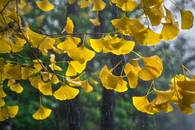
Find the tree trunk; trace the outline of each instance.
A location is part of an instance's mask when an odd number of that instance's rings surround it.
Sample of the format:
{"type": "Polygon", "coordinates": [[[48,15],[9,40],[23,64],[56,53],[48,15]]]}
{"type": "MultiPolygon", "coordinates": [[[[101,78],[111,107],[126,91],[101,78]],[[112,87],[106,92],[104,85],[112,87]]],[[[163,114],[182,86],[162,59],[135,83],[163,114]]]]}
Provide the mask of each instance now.
{"type": "MultiPolygon", "coordinates": [[[[61,119],[65,122],[63,123],[67,123],[68,130],[83,130],[81,115],[80,106],[80,98],[79,94],[76,98],[65,102],[61,102],[59,107],[60,107],[61,112],[59,113],[60,119],[61,119]],[[65,117],[60,117],[63,116],[64,116],[65,115],[65,117]],[[63,111],[65,114],[62,113],[63,111]],[[64,120],[62,119],[67,118],[64,120]]],[[[67,16],[74,15],[76,15],[77,11],[77,5],[75,4],[71,4],[73,5],[68,5],[67,10],[67,16]]],[[[65,128],[60,128],[60,130],[65,130],[65,128]]],[[[61,125],[62,127],[67,126],[65,125],[61,125]]],[[[75,28],[74,32],[76,30],[75,28]]]]}
{"type": "MultiPolygon", "coordinates": [[[[103,92],[102,93],[103,97],[102,98],[101,115],[101,130],[113,130],[115,129],[114,120],[114,109],[115,99],[115,95],[114,91],[107,90],[103,88],[103,92]]],[[[124,60],[123,56],[120,56],[114,55],[112,53],[111,58],[111,63],[113,67],[116,66],[119,62],[124,61],[124,60]]],[[[123,63],[122,63],[116,67],[113,71],[113,74],[116,75],[120,75],[123,68],[123,63]]],[[[112,10],[112,18],[116,18],[117,16],[116,9],[113,5],[112,10]]],[[[101,26],[100,29],[102,30],[104,27],[105,26],[101,26]]],[[[101,23],[103,23],[103,21],[101,17],[100,17],[101,19],[101,23]]]]}
{"type": "Polygon", "coordinates": [[[138,117],[137,115],[138,118],[137,123],[137,130],[148,130],[149,126],[148,128],[148,122],[149,124],[148,119],[148,115],[144,113],[140,112],[137,112],[138,117]]]}

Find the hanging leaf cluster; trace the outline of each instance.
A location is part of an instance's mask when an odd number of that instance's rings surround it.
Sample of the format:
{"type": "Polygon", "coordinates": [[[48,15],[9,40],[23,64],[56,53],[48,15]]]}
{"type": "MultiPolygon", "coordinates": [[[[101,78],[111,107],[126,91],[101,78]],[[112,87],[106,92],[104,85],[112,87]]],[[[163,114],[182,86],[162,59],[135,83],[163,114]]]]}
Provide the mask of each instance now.
{"type": "MultiPolygon", "coordinates": [[[[112,90],[120,93],[127,91],[129,87],[135,89],[138,85],[138,80],[151,81],[160,77],[163,72],[163,61],[158,55],[150,56],[143,56],[133,51],[137,45],[152,46],[158,44],[163,40],[174,40],[179,34],[180,30],[188,29],[192,28],[194,18],[192,12],[188,10],[180,9],[181,19],[179,23],[174,17],[173,12],[166,7],[163,0],[141,0],[137,2],[134,0],[110,0],[108,4],[103,0],[68,0],[66,4],[78,4],[81,9],[87,8],[91,11],[97,13],[96,18],[89,18],[90,22],[97,27],[102,24],[98,16],[98,12],[110,7],[115,6],[121,10],[125,15],[111,20],[110,23],[114,28],[114,32],[102,33],[99,38],[89,38],[86,45],[85,37],[89,33],[79,33],[75,32],[74,20],[70,17],[65,18],[65,25],[61,34],[57,35],[50,35],[37,32],[27,23],[23,25],[22,20],[24,14],[33,8],[39,9],[46,13],[52,12],[57,7],[49,0],[39,0],[31,2],[27,0],[0,0],[0,54],[9,57],[10,55],[17,56],[27,47],[30,51],[31,55],[23,63],[19,62],[13,58],[6,58],[2,56],[0,59],[0,122],[16,116],[19,110],[19,105],[15,105],[11,106],[6,103],[6,97],[9,96],[4,89],[8,89],[14,93],[19,94],[23,93],[27,86],[22,86],[21,81],[27,81],[41,96],[48,96],[53,97],[58,100],[67,100],[74,99],[79,93],[81,88],[88,92],[92,92],[93,88],[94,80],[86,79],[81,78],[89,62],[95,57],[96,53],[111,53],[117,55],[126,55],[132,53],[139,57],[132,60],[124,66],[124,75],[117,76],[112,73],[113,69],[110,69],[105,65],[99,73],[99,77],[102,84],[105,89],[112,90]],[[141,10],[142,12],[139,17],[129,17],[127,13],[131,13],[136,10],[141,10]],[[161,31],[157,32],[151,28],[154,26],[162,26],[161,31]],[[62,60],[57,57],[68,57],[62,60]],[[73,34],[83,34],[78,37],[73,34]],[[30,5],[35,3],[36,7],[30,5]],[[46,61],[42,59],[49,57],[46,61]]],[[[133,97],[133,103],[138,110],[149,114],[153,114],[162,111],[169,112],[173,110],[172,103],[176,103],[183,113],[191,114],[193,110],[191,106],[195,101],[194,95],[195,91],[194,86],[195,82],[194,78],[189,78],[184,75],[176,75],[171,81],[170,89],[166,91],[154,90],[156,96],[151,102],[147,97],[148,95],[141,97],[133,97]]],[[[49,117],[53,110],[40,102],[39,109],[31,116],[37,120],[43,120],[49,117]]]]}

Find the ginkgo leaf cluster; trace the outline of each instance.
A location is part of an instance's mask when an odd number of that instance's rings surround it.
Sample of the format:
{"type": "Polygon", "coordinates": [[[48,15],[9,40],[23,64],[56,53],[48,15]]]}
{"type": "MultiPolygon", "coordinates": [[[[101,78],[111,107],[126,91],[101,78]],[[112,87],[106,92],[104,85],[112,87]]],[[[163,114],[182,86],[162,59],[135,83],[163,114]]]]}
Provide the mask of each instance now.
{"type": "MultiPolygon", "coordinates": [[[[93,60],[97,53],[111,53],[115,55],[127,55],[131,53],[136,53],[134,49],[138,44],[144,46],[153,46],[158,44],[164,40],[172,40],[178,37],[181,30],[192,28],[194,19],[193,13],[189,10],[180,9],[181,21],[177,21],[172,11],[167,8],[163,0],[142,0],[138,2],[134,0],[110,0],[109,3],[104,0],[68,0],[66,4],[78,4],[81,9],[87,8],[94,13],[96,13],[95,18],[88,18],[91,23],[96,27],[100,26],[102,21],[99,17],[99,13],[103,11],[107,8],[115,7],[121,10],[123,15],[113,19],[109,19],[109,23],[112,25],[114,32],[103,33],[95,38],[92,36],[86,38],[86,34],[95,35],[97,33],[75,32],[75,24],[74,17],[71,16],[64,19],[65,26],[60,34],[53,35],[41,33],[33,28],[27,23],[24,24],[23,15],[35,8],[39,8],[42,13],[51,13],[56,7],[52,0],[43,0],[31,1],[36,7],[32,6],[27,0],[16,1],[8,0],[2,0],[0,3],[0,10],[1,14],[0,21],[0,54],[7,55],[13,54],[18,56],[27,47],[32,54],[26,59],[30,59],[27,64],[4,58],[0,58],[0,122],[15,117],[19,110],[19,105],[9,106],[6,101],[8,94],[4,88],[11,90],[14,94],[22,94],[27,88],[21,84],[21,81],[29,82],[34,89],[39,92],[41,96],[51,96],[58,100],[70,100],[76,98],[80,92],[81,88],[88,92],[93,92],[93,83],[88,79],[82,79],[81,76],[85,71],[89,61],[93,60]],[[130,17],[127,15],[137,9],[142,12],[139,17],[130,17]],[[160,33],[153,30],[153,26],[162,26],[160,33]],[[144,15],[147,22],[143,22],[142,18],[144,15]],[[69,57],[63,61],[61,57],[69,57]],[[46,61],[42,60],[45,58],[49,60],[46,61]]],[[[163,72],[163,62],[161,58],[156,55],[145,57],[137,54],[138,58],[133,59],[124,65],[124,75],[115,75],[112,73],[113,69],[109,69],[106,65],[100,70],[99,77],[104,88],[111,91],[115,91],[120,93],[128,91],[128,87],[135,88],[139,85],[139,80],[147,81],[151,81],[160,77],[163,72]]],[[[133,102],[136,108],[141,111],[150,114],[154,114],[162,111],[169,112],[173,110],[172,104],[176,103],[183,113],[190,114],[194,111],[191,106],[194,102],[194,78],[189,78],[183,75],[176,75],[171,82],[170,89],[166,91],[162,91],[154,89],[156,96],[153,100],[148,100],[148,95],[141,97],[133,97],[133,102]]],[[[43,120],[48,118],[52,113],[52,109],[41,103],[32,116],[35,120],[43,120]]]]}

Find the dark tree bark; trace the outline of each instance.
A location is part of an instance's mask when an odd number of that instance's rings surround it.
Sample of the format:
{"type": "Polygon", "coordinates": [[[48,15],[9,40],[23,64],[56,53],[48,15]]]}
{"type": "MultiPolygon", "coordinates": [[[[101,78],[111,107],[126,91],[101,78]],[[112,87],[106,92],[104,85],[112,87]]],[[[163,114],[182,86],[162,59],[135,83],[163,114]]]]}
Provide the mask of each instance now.
{"type": "Polygon", "coordinates": [[[103,93],[102,91],[103,96],[102,100],[101,113],[101,130],[114,130],[114,114],[113,112],[114,108],[114,104],[115,96],[114,92],[109,90],[103,89],[103,93]]]}
{"type": "MultiPolygon", "coordinates": [[[[113,130],[115,129],[114,116],[114,109],[115,99],[115,95],[114,91],[107,90],[103,88],[103,92],[102,93],[103,97],[102,98],[101,115],[101,130],[113,130]]],[[[111,63],[113,67],[117,65],[119,62],[124,61],[124,60],[123,56],[120,56],[114,55],[112,53],[111,58],[111,63]]],[[[123,68],[123,63],[122,63],[116,67],[113,71],[113,74],[116,75],[120,75],[123,68]]],[[[116,10],[116,9],[113,5],[112,10],[112,18],[116,18],[117,17],[116,10]]],[[[103,20],[101,14],[100,17],[101,23],[103,23],[103,20]]],[[[100,30],[102,30],[104,29],[104,25],[103,24],[100,28],[100,30]]]]}
{"type": "MultiPolygon", "coordinates": [[[[83,119],[81,119],[81,115],[80,102],[80,98],[79,94],[76,98],[65,102],[61,102],[59,107],[60,111],[59,116],[66,116],[64,117],[60,117],[64,122],[66,124],[67,123],[68,130],[83,130],[83,124],[82,126],[83,119]],[[64,118],[66,120],[63,120],[64,118]]],[[[77,11],[77,5],[75,4],[71,4],[73,5],[68,5],[67,10],[67,16],[74,15],[76,15],[77,11]]],[[[60,128],[60,130],[65,130],[65,128],[60,128]]],[[[60,125],[62,126],[66,126],[67,125],[60,125]]],[[[75,28],[74,32],[76,30],[75,28]]]]}
{"type": "Polygon", "coordinates": [[[137,120],[138,118],[137,123],[137,130],[148,130],[149,129],[148,122],[148,115],[144,113],[140,112],[137,112],[137,118],[138,116],[137,120]]]}
{"type": "Polygon", "coordinates": [[[70,101],[66,102],[66,106],[65,109],[67,116],[67,118],[69,130],[83,130],[82,125],[81,115],[80,108],[79,100],[79,96],[76,96],[78,97],[70,101]]]}
{"type": "MultiPolygon", "coordinates": [[[[76,98],[67,102],[66,103],[66,109],[65,109],[67,113],[67,118],[68,122],[69,130],[83,130],[82,124],[81,121],[82,121],[81,116],[81,112],[79,103],[80,101],[80,97],[79,94],[76,98]]],[[[67,14],[69,15],[73,15],[77,13],[77,4],[71,4],[73,5],[69,5],[67,9],[67,14]]]]}

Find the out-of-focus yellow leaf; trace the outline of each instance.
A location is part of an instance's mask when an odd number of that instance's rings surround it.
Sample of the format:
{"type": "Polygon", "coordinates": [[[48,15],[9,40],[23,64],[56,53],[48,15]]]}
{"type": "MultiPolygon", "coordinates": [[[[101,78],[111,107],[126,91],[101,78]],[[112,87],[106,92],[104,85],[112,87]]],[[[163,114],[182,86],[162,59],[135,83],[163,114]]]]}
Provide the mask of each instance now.
{"type": "Polygon", "coordinates": [[[4,99],[0,98],[0,107],[6,106],[5,105],[5,103],[4,99]]]}
{"type": "Polygon", "coordinates": [[[15,105],[16,106],[5,106],[1,108],[0,109],[0,121],[4,121],[10,118],[14,118],[17,114],[19,110],[19,106],[15,105]]]}
{"type": "Polygon", "coordinates": [[[120,8],[124,11],[125,11],[129,12],[134,10],[138,5],[136,1],[134,0],[112,0],[113,3],[117,5],[116,6],[120,8]]]}
{"type": "Polygon", "coordinates": [[[23,88],[20,83],[15,83],[15,80],[11,79],[13,80],[9,80],[8,83],[9,88],[10,86],[10,90],[19,94],[23,92],[23,88]]]}
{"type": "Polygon", "coordinates": [[[37,72],[36,70],[30,67],[21,67],[21,71],[22,79],[25,80],[26,80],[31,77],[31,76],[37,72]]]}
{"type": "Polygon", "coordinates": [[[17,36],[14,44],[12,44],[12,52],[17,53],[15,52],[20,52],[23,48],[26,42],[24,39],[18,37],[17,36]]]}
{"type": "Polygon", "coordinates": [[[68,0],[68,4],[73,5],[71,4],[76,4],[74,3],[78,0],[68,0]]]}
{"type": "Polygon", "coordinates": [[[100,26],[101,24],[98,18],[97,17],[94,19],[89,19],[90,22],[95,26],[100,26]]]}
{"type": "Polygon", "coordinates": [[[52,3],[51,4],[49,0],[38,0],[40,1],[36,1],[36,5],[42,10],[46,12],[48,12],[54,9],[55,7],[52,3]]]}
{"type": "Polygon", "coordinates": [[[3,98],[7,96],[7,94],[5,93],[2,85],[0,85],[0,98],[3,98]]]}
{"type": "Polygon", "coordinates": [[[81,82],[81,86],[87,93],[88,91],[88,93],[93,91],[93,87],[90,85],[88,81],[83,81],[81,82]]]}
{"type": "Polygon", "coordinates": [[[21,65],[13,64],[8,63],[8,65],[7,63],[4,67],[4,75],[3,75],[5,79],[11,79],[20,80],[21,78],[21,65]]]}
{"type": "Polygon", "coordinates": [[[90,4],[89,0],[80,0],[80,8],[85,8],[89,6],[90,4]]]}
{"type": "Polygon", "coordinates": [[[3,36],[0,36],[0,47],[1,45],[0,49],[0,53],[7,53],[11,52],[12,48],[11,47],[12,43],[10,39],[3,36]]]}
{"type": "Polygon", "coordinates": [[[178,36],[179,32],[178,23],[165,23],[164,22],[163,27],[160,34],[161,35],[161,39],[164,40],[173,40],[178,36]]]}
{"type": "Polygon", "coordinates": [[[74,24],[71,18],[69,17],[67,17],[66,25],[63,31],[63,32],[66,31],[68,33],[73,33],[74,29],[74,24]]]}
{"type": "Polygon", "coordinates": [[[93,5],[92,10],[93,11],[99,11],[103,10],[106,6],[106,3],[102,0],[90,0],[90,3],[93,5]]]}
{"type": "Polygon", "coordinates": [[[180,11],[181,15],[181,28],[184,29],[189,29],[193,27],[194,16],[193,15],[191,11],[189,10],[182,10],[180,11]]]}

